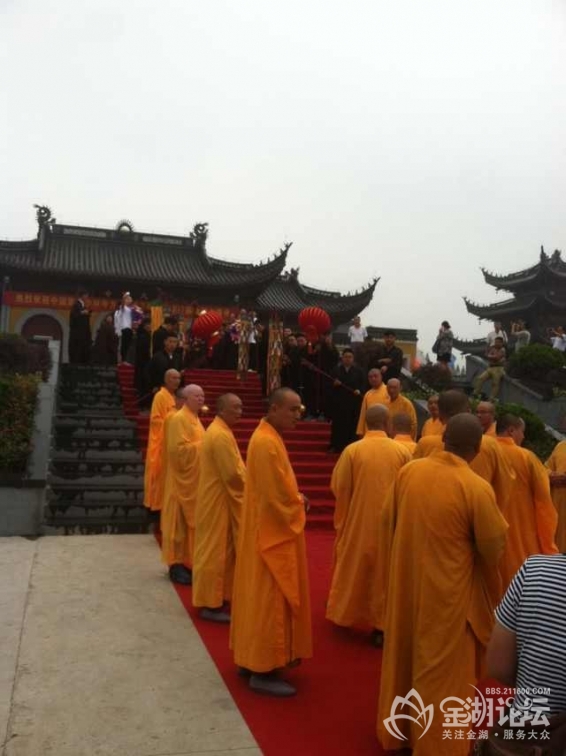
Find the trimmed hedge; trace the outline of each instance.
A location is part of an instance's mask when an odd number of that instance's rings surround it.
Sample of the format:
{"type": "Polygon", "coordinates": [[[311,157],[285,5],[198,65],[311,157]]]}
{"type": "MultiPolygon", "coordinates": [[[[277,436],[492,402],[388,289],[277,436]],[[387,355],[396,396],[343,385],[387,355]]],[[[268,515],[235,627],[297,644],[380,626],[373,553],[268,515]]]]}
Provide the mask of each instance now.
{"type": "Polygon", "coordinates": [[[511,376],[520,379],[528,379],[538,381],[544,381],[550,372],[562,368],[565,364],[564,354],[558,350],[542,344],[534,344],[522,348],[518,351],[513,353],[509,360],[508,371],[511,376]]]}
{"type": "Polygon", "coordinates": [[[51,367],[51,354],[45,342],[30,342],[21,336],[16,334],[0,333],[0,373],[20,374],[24,375],[41,373],[43,380],[47,380],[51,367]]]}
{"type": "Polygon", "coordinates": [[[31,438],[34,426],[34,418],[40,380],[38,376],[0,373],[0,425],[2,432],[0,443],[0,472],[19,473],[25,473],[27,462],[31,449],[31,438]]]}
{"type": "Polygon", "coordinates": [[[34,427],[34,419],[40,381],[48,376],[51,365],[50,353],[45,343],[31,343],[18,335],[0,333],[0,473],[21,475],[25,474],[28,458],[31,451],[31,439],[34,427]]]}

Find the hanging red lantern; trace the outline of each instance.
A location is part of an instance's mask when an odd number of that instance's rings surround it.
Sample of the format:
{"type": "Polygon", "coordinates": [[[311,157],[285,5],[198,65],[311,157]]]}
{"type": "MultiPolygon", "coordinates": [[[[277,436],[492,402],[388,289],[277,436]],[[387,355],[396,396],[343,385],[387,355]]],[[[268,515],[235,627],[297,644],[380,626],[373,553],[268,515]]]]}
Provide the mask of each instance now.
{"type": "Polygon", "coordinates": [[[329,331],[331,327],[331,320],[328,314],[322,309],[318,307],[309,307],[302,310],[298,317],[298,321],[301,328],[309,341],[314,341],[318,340],[319,336],[329,331]]]}
{"type": "Polygon", "coordinates": [[[194,337],[206,340],[215,332],[219,330],[222,325],[222,318],[220,314],[214,311],[208,311],[198,316],[192,326],[192,334],[194,337]]]}

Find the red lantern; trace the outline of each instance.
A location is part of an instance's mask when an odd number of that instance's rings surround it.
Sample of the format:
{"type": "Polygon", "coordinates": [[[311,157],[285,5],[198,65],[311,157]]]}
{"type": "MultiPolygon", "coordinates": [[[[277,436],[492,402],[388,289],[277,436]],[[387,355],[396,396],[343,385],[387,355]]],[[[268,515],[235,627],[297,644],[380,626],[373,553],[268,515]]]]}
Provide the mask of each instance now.
{"type": "Polygon", "coordinates": [[[331,329],[331,321],[329,316],[325,311],[318,307],[309,307],[302,310],[299,315],[298,320],[300,326],[309,341],[316,341],[320,334],[324,334],[331,329]]]}
{"type": "Polygon", "coordinates": [[[192,334],[194,337],[206,340],[216,331],[218,331],[222,325],[222,316],[218,313],[213,311],[209,311],[202,314],[193,322],[192,329],[192,334]]]}

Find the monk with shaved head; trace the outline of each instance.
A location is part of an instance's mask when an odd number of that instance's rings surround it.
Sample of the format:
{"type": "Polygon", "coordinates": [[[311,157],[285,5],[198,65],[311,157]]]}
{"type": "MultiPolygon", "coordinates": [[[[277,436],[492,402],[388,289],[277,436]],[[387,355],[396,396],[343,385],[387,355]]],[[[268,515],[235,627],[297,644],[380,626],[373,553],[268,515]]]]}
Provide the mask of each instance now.
{"type": "MultiPolygon", "coordinates": [[[[378,555],[378,535],[381,525],[381,513],[383,504],[400,468],[412,459],[409,451],[388,437],[389,411],[385,405],[375,404],[367,410],[365,420],[367,431],[362,439],[346,447],[334,468],[331,485],[336,501],[334,520],[336,535],[334,554],[334,567],[327,608],[326,617],[337,625],[369,631],[381,630],[382,617],[375,619],[374,600],[376,562],[378,555]]],[[[381,642],[381,632],[374,634],[374,642],[381,642]]]]}
{"type": "Polygon", "coordinates": [[[241,418],[243,410],[242,400],[232,392],[218,397],[216,417],[206,431],[200,453],[200,466],[195,521],[195,535],[192,602],[194,606],[199,607],[201,619],[218,622],[230,622],[225,603],[231,600],[239,526],[241,517],[245,477],[245,468],[233,430],[241,418]]]}
{"type": "MultiPolygon", "coordinates": [[[[499,508],[503,510],[510,495],[511,489],[515,474],[504,456],[496,438],[484,433],[481,442],[480,450],[477,455],[470,463],[471,469],[493,486],[499,508]]],[[[439,418],[445,424],[453,417],[458,414],[471,412],[470,403],[466,394],[459,390],[453,389],[441,393],[439,397],[439,418]]],[[[443,439],[439,436],[430,435],[420,439],[414,454],[415,459],[426,457],[443,448],[443,439]]]]}
{"type": "Polygon", "coordinates": [[[204,392],[200,386],[192,384],[183,388],[180,393],[184,404],[166,423],[165,440],[166,470],[161,522],[162,540],[162,560],[169,568],[169,576],[173,582],[185,585],[192,584],[192,572],[196,501],[200,466],[199,461],[201,444],[204,436],[204,429],[199,419],[199,412],[204,404],[204,392]]]}
{"type": "Polygon", "coordinates": [[[558,549],[554,539],[558,523],[558,515],[551,496],[549,477],[543,465],[532,452],[522,447],[525,431],[525,424],[522,418],[507,413],[497,420],[497,440],[504,456],[516,475],[503,513],[510,526],[506,548],[500,566],[504,591],[508,587],[511,581],[528,557],[537,554],[558,554],[558,549]]]}
{"type": "Polygon", "coordinates": [[[275,390],[269,399],[267,414],[254,432],[249,443],[246,464],[247,469],[233,595],[230,647],[241,673],[249,678],[249,686],[254,692],[280,697],[290,696],[296,693],[295,687],[281,678],[280,673],[284,668],[312,655],[310,597],[304,531],[306,519],[306,499],[299,491],[283,439],[284,435],[294,428],[301,416],[301,399],[293,390],[286,388],[275,390]]]}
{"type": "Polygon", "coordinates": [[[410,437],[414,440],[416,439],[417,431],[417,421],[416,412],[412,401],[402,395],[401,390],[401,383],[399,379],[395,378],[391,378],[387,383],[388,400],[387,405],[389,409],[391,420],[398,414],[405,414],[409,416],[411,421],[410,437]]]}
{"type": "MultiPolygon", "coordinates": [[[[505,545],[507,524],[497,506],[491,486],[471,470],[469,464],[477,457],[482,441],[482,430],[478,420],[469,413],[457,413],[449,419],[444,436],[444,448],[425,458],[411,463],[401,470],[386,502],[382,518],[380,548],[384,557],[380,580],[386,591],[383,653],[377,727],[378,737],[385,751],[398,749],[400,740],[392,735],[384,723],[390,716],[397,696],[403,698],[414,688],[426,704],[434,707],[435,714],[440,711],[442,701],[449,697],[466,699],[480,669],[493,625],[494,609],[501,596],[501,585],[497,567],[505,545]]],[[[417,755],[467,756],[470,742],[444,738],[443,717],[434,716],[427,732],[410,716],[395,723],[406,740],[402,744],[417,755]]],[[[414,715],[410,709],[397,707],[395,714],[414,715]]]]}
{"type": "Polygon", "coordinates": [[[170,369],[165,373],[164,384],[155,395],[153,399],[150,418],[148,443],[145,463],[144,486],[144,505],[153,512],[159,512],[162,508],[163,480],[164,471],[163,462],[164,426],[167,416],[176,410],[176,393],[181,381],[181,375],[176,369],[170,369]]]}
{"type": "Polygon", "coordinates": [[[497,435],[496,430],[495,405],[492,402],[486,401],[480,401],[476,408],[476,415],[480,422],[484,434],[495,437],[497,435]]]}
{"type": "Polygon", "coordinates": [[[412,421],[410,416],[405,413],[399,413],[392,418],[391,427],[391,435],[394,440],[404,446],[409,451],[412,457],[417,445],[411,434],[412,428],[412,421]]]}
{"type": "Polygon", "coordinates": [[[378,369],[373,367],[368,373],[368,380],[370,388],[365,394],[363,399],[356,432],[359,437],[363,437],[367,429],[366,422],[366,417],[368,409],[376,404],[386,405],[388,401],[388,395],[386,386],[383,382],[382,372],[378,369]]]}
{"type": "Polygon", "coordinates": [[[421,436],[436,435],[443,436],[445,427],[439,417],[439,407],[438,409],[439,397],[437,394],[430,395],[427,400],[427,405],[430,415],[430,416],[423,425],[421,436]]]}

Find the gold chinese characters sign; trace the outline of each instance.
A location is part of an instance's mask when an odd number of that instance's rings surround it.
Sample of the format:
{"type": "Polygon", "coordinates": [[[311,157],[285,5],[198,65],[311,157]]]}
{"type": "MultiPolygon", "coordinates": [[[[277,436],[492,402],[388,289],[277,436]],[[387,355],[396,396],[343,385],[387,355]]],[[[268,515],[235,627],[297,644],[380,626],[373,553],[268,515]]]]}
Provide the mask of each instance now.
{"type": "MultiPolygon", "coordinates": [[[[76,296],[64,294],[55,294],[31,292],[7,291],[4,295],[4,304],[13,307],[30,307],[69,310],[76,300],[76,296]]],[[[203,306],[185,305],[164,302],[162,306],[163,314],[177,315],[187,318],[192,318],[199,313],[203,306]]],[[[119,301],[115,298],[93,297],[88,297],[84,299],[86,305],[92,312],[113,312],[116,308],[119,301]]],[[[227,308],[209,307],[203,309],[218,311],[226,320],[230,316],[231,310],[227,308]]]]}

